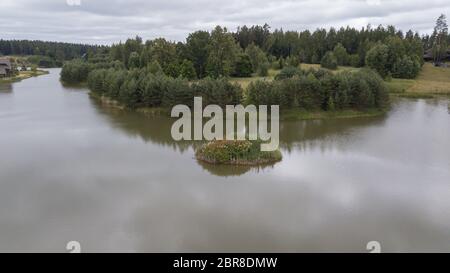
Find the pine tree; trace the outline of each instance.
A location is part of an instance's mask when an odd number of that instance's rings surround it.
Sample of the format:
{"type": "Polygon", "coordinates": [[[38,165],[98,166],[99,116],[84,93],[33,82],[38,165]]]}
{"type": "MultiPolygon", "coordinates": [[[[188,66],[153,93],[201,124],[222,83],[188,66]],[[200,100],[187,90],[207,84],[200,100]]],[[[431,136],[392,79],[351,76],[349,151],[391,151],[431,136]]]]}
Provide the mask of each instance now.
{"type": "Polygon", "coordinates": [[[434,41],[432,49],[433,55],[434,63],[437,64],[441,63],[444,59],[446,55],[447,51],[448,43],[447,38],[448,40],[448,27],[446,17],[443,13],[436,21],[436,25],[434,29],[433,36],[434,41]]]}

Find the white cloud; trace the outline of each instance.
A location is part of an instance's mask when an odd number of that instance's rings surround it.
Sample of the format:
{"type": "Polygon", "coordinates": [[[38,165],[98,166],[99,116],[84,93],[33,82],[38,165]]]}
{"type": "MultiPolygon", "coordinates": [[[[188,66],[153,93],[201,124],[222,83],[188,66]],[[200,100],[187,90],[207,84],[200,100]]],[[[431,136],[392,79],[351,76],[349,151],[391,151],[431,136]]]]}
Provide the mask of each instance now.
{"type": "Polygon", "coordinates": [[[233,30],[239,25],[268,24],[273,28],[280,28],[294,30],[314,29],[320,27],[337,27],[349,25],[362,28],[369,23],[373,25],[384,24],[392,24],[404,30],[412,29],[422,33],[431,31],[435,20],[441,13],[448,14],[450,10],[450,2],[446,0],[304,0],[297,1],[291,0],[230,0],[226,1],[206,0],[177,0],[80,0],[81,5],[72,5],[79,0],[70,0],[71,5],[65,0],[1,0],[0,10],[9,12],[2,12],[0,38],[9,39],[35,39],[108,44],[134,36],[139,35],[147,39],[163,36],[173,40],[184,40],[188,33],[200,29],[209,29],[218,24],[224,25],[233,30]]]}

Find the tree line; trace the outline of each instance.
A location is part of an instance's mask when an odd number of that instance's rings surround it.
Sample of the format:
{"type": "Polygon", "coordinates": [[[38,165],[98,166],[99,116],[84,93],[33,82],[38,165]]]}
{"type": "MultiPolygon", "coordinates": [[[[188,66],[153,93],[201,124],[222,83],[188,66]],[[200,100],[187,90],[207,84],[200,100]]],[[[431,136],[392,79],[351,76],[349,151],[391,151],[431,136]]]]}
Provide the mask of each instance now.
{"type": "Polygon", "coordinates": [[[231,83],[225,78],[213,78],[207,77],[201,80],[193,82],[182,78],[175,78],[165,75],[162,70],[154,72],[147,68],[130,70],[109,68],[110,69],[98,69],[91,72],[88,77],[89,88],[95,93],[114,99],[131,108],[142,107],[172,107],[179,104],[192,106],[194,97],[202,97],[205,104],[215,104],[220,106],[241,104],[268,105],[280,105],[282,110],[289,109],[319,110],[332,111],[336,110],[355,109],[384,108],[387,104],[389,99],[387,89],[381,77],[374,71],[366,69],[356,72],[344,72],[335,74],[323,69],[306,71],[296,68],[286,67],[274,81],[259,80],[251,83],[245,91],[240,85],[231,83]]]}
{"type": "Polygon", "coordinates": [[[107,50],[107,47],[81,44],[68,43],[25,40],[6,40],[0,39],[0,55],[10,55],[31,56],[28,61],[41,67],[51,67],[62,66],[63,62],[84,56],[93,56],[99,52],[107,50]]]}
{"type": "Polygon", "coordinates": [[[378,69],[382,65],[386,71],[380,71],[382,76],[403,77],[412,78],[416,76],[416,68],[421,66],[424,52],[424,38],[411,31],[404,33],[392,26],[386,28],[382,26],[375,28],[369,26],[360,30],[348,27],[337,30],[333,28],[329,30],[319,29],[313,32],[306,30],[301,32],[277,30],[271,32],[269,25],[238,28],[237,32],[230,32],[225,28],[218,26],[210,32],[204,31],[197,31],[188,35],[185,42],[172,42],[162,38],[151,40],[144,43],[140,37],[129,39],[124,43],[115,44],[111,47],[110,54],[111,60],[120,61],[128,68],[143,68],[156,61],[166,74],[173,77],[181,76],[193,79],[200,79],[207,76],[216,78],[223,76],[247,77],[255,73],[261,76],[266,76],[270,68],[280,69],[286,66],[297,66],[301,63],[308,63],[321,64],[324,68],[334,69],[338,66],[350,66],[359,67],[368,66],[378,69]],[[406,72],[399,69],[400,64],[404,65],[412,63],[406,72]],[[376,63],[378,57],[387,64],[381,64],[376,63]]]}
{"type": "Polygon", "coordinates": [[[130,108],[145,107],[162,107],[169,108],[179,104],[192,106],[195,96],[203,98],[204,103],[209,104],[214,104],[223,106],[228,105],[236,105],[242,103],[243,89],[237,84],[232,84],[225,78],[221,78],[215,79],[208,77],[198,81],[194,82],[181,78],[174,78],[166,75],[161,71],[152,71],[148,68],[131,70],[110,68],[108,69],[98,69],[91,72],[88,77],[88,86],[94,93],[108,97],[118,101],[130,108]]]}
{"type": "MultiPolygon", "coordinates": [[[[185,42],[173,42],[160,38],[143,42],[142,38],[138,37],[113,45],[101,54],[93,54],[89,56],[88,65],[89,70],[95,69],[101,62],[104,66],[119,65],[127,69],[160,68],[167,75],[175,78],[180,77],[192,80],[208,77],[216,78],[232,76],[237,77],[248,77],[252,75],[267,76],[269,69],[281,69],[287,66],[297,67],[301,63],[314,63],[321,64],[324,68],[335,69],[339,66],[368,67],[375,69],[382,77],[415,78],[419,72],[423,63],[424,43],[419,34],[409,31],[405,34],[391,26],[386,28],[380,26],[374,29],[369,27],[358,30],[351,28],[342,28],[337,31],[332,28],[328,31],[319,29],[312,33],[305,31],[300,32],[277,30],[271,32],[268,25],[262,27],[258,26],[238,28],[237,32],[233,33],[222,27],[218,26],[210,32],[204,31],[197,31],[188,35],[185,42]]],[[[76,61],[66,66],[67,71],[75,71],[72,78],[68,72],[63,80],[70,82],[80,81],[78,70],[86,68],[80,62],[76,61]]],[[[86,81],[86,75],[80,79],[86,81]]]]}
{"type": "Polygon", "coordinates": [[[330,111],[350,109],[365,109],[376,108],[380,109],[386,107],[389,101],[388,90],[382,78],[375,71],[368,69],[364,69],[354,72],[343,72],[335,74],[327,70],[319,69],[302,70],[297,68],[289,67],[291,68],[284,68],[274,81],[257,81],[250,83],[246,93],[245,103],[257,105],[269,105],[273,104],[278,105],[283,109],[288,109],[297,108],[307,110],[321,110],[330,111]]]}
{"type": "Polygon", "coordinates": [[[319,109],[328,111],[352,108],[383,108],[389,101],[383,78],[415,78],[421,70],[424,51],[437,46],[435,41],[439,41],[439,48],[444,47],[449,35],[445,31],[445,24],[441,22],[437,31],[432,36],[421,36],[411,31],[404,33],[392,26],[372,28],[371,26],[358,30],[354,28],[328,29],[318,29],[313,32],[306,30],[301,32],[277,30],[271,31],[269,25],[246,27],[241,27],[235,32],[229,32],[226,28],[218,26],[211,31],[197,31],[188,35],[185,42],[174,42],[161,38],[150,40],[145,42],[139,37],[115,44],[103,51],[82,60],[78,59],[65,63],[61,73],[61,79],[66,82],[75,83],[87,81],[92,91],[115,99],[130,107],[168,107],[178,104],[191,105],[193,96],[202,96],[207,104],[279,104],[284,108],[319,109]],[[275,81],[258,81],[251,83],[245,91],[238,85],[228,83],[227,77],[248,77],[255,74],[267,77],[269,69],[282,69],[275,81]],[[298,68],[301,63],[316,63],[327,69],[335,69],[339,66],[366,67],[356,72],[346,72],[335,74],[323,69],[304,71],[298,68]]]}

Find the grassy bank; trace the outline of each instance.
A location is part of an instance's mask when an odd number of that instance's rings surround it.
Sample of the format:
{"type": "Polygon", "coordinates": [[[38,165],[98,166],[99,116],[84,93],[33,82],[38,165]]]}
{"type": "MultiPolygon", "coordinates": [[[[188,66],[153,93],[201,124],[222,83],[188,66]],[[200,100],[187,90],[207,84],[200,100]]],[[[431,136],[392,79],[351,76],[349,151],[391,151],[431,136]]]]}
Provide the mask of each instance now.
{"type": "Polygon", "coordinates": [[[0,79],[0,83],[9,83],[18,82],[22,80],[43,75],[49,74],[49,72],[47,71],[42,70],[39,70],[35,71],[23,71],[19,72],[19,74],[13,77],[1,78],[0,79]]]}
{"type": "MultiPolygon", "coordinates": [[[[432,98],[440,96],[450,96],[450,68],[440,67],[436,67],[430,63],[425,63],[419,75],[416,79],[395,79],[387,80],[386,83],[390,91],[391,95],[398,97],[409,98],[424,98],[422,99],[432,98]]],[[[348,111],[332,113],[308,113],[299,111],[295,116],[303,117],[306,119],[310,118],[349,117],[369,116],[378,115],[380,111],[369,111],[367,113],[356,111],[348,111]]],[[[246,78],[232,78],[231,81],[239,84],[245,89],[251,82],[259,80],[265,80],[272,81],[281,70],[270,70],[269,76],[265,77],[257,77],[257,76],[246,78]]],[[[357,71],[361,68],[347,67],[338,67],[338,70],[332,70],[333,74],[344,71],[357,71]]],[[[299,66],[303,69],[318,69],[322,67],[318,64],[302,64],[299,66]]]]}
{"type": "Polygon", "coordinates": [[[393,79],[387,83],[390,88],[393,95],[406,98],[431,98],[439,96],[450,96],[450,68],[440,67],[435,67],[430,63],[426,63],[417,78],[412,80],[400,79],[393,79]]]}
{"type": "Polygon", "coordinates": [[[357,110],[350,109],[346,110],[328,111],[311,111],[292,109],[281,111],[280,116],[280,120],[303,120],[326,119],[343,119],[356,118],[373,117],[385,115],[388,109],[379,109],[357,110]]]}
{"type": "Polygon", "coordinates": [[[246,140],[242,141],[233,141],[221,140],[219,141],[213,141],[204,145],[196,151],[196,158],[200,161],[212,164],[241,165],[252,166],[270,164],[278,162],[282,160],[282,155],[279,150],[271,152],[261,152],[261,141],[250,141],[246,140]]]}

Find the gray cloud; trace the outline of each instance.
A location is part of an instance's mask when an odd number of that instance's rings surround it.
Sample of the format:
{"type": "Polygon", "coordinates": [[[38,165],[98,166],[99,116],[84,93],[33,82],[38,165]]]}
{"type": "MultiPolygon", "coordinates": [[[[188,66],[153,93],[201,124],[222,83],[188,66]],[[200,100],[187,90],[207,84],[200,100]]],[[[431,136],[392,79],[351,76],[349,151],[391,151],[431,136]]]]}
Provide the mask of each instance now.
{"type": "Polygon", "coordinates": [[[188,33],[200,29],[208,30],[219,24],[234,30],[237,26],[245,24],[250,25],[267,23],[273,28],[280,28],[294,30],[314,29],[320,27],[337,27],[350,25],[360,28],[370,23],[374,26],[392,24],[404,30],[412,29],[424,33],[431,32],[435,20],[441,13],[448,14],[450,10],[450,2],[445,0],[297,0],[230,0],[226,1],[206,0],[187,1],[189,0],[81,0],[81,6],[69,6],[65,0],[1,0],[0,10],[4,11],[0,20],[0,39],[34,39],[103,44],[108,44],[137,35],[147,39],[163,36],[172,40],[184,40],[188,33]]]}

